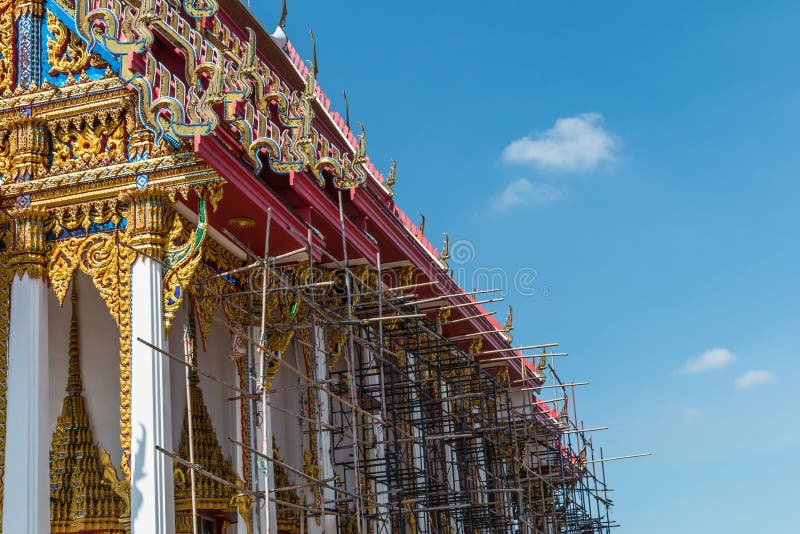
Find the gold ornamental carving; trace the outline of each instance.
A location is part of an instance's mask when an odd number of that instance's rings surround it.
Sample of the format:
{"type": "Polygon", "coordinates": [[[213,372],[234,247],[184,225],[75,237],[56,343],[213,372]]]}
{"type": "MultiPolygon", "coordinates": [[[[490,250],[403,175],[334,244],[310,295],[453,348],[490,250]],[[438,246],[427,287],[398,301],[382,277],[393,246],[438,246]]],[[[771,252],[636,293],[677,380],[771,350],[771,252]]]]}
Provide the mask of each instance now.
{"type": "Polygon", "coordinates": [[[71,120],[53,121],[50,126],[53,150],[51,172],[54,174],[71,172],[87,168],[121,163],[127,161],[125,148],[126,131],[124,119],[121,110],[114,113],[105,113],[86,118],[76,117],[71,120]]]}
{"type": "Polygon", "coordinates": [[[24,14],[32,15],[37,17],[41,17],[43,13],[43,8],[44,0],[18,0],[14,2],[15,6],[15,15],[18,17],[24,14]]]}
{"type": "Polygon", "coordinates": [[[98,447],[95,443],[83,391],[80,362],[79,339],[79,326],[77,312],[77,294],[73,278],[72,302],[72,314],[69,333],[69,362],[66,391],[67,395],[63,400],[61,414],[58,418],[50,449],[50,529],[52,533],[76,533],[91,530],[101,530],[108,533],[124,532],[119,519],[125,511],[125,504],[113,491],[103,478],[98,447]]]}
{"type": "Polygon", "coordinates": [[[18,210],[11,213],[13,231],[12,246],[8,258],[8,267],[14,275],[21,277],[26,274],[32,278],[42,278],[45,274],[46,257],[45,226],[49,215],[43,210],[28,208],[29,209],[18,210]]]}
{"type": "Polygon", "coordinates": [[[13,89],[15,82],[15,37],[13,0],[0,0],[0,94],[13,89]]]}
{"type": "Polygon", "coordinates": [[[46,129],[46,122],[42,119],[28,116],[16,121],[13,125],[10,140],[9,152],[11,168],[8,177],[4,177],[4,181],[29,181],[36,178],[46,169],[49,150],[46,129]]]}
{"type": "Polygon", "coordinates": [[[47,38],[47,53],[50,70],[50,75],[80,73],[90,66],[95,67],[105,66],[105,62],[96,54],[91,54],[87,52],[86,44],[66,27],[55,15],[52,11],[47,10],[47,28],[53,36],[47,38]]]}
{"type": "Polygon", "coordinates": [[[167,218],[170,210],[168,195],[163,191],[155,189],[147,189],[131,194],[128,198],[130,205],[127,232],[129,244],[146,255],[161,260],[164,254],[166,239],[167,218]]]}
{"type": "Polygon", "coordinates": [[[131,313],[130,309],[131,295],[130,284],[131,268],[137,256],[136,252],[124,244],[122,232],[101,233],[57,241],[51,248],[48,255],[47,271],[54,290],[60,302],[64,300],[72,276],[77,269],[88,275],[99,292],[118,328],[120,335],[120,439],[123,452],[123,456],[120,468],[126,477],[130,476],[129,465],[131,446],[131,366],[131,313]]]}

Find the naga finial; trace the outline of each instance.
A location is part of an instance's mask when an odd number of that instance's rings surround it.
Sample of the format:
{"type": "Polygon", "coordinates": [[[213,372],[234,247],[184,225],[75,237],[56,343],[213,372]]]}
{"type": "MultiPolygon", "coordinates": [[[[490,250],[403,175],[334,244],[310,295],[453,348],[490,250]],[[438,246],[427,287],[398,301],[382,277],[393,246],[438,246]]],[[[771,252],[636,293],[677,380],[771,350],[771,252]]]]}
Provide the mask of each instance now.
{"type": "Polygon", "coordinates": [[[424,235],[425,228],[426,224],[426,219],[425,215],[421,213],[420,216],[421,218],[419,226],[419,234],[424,235]]]}
{"type": "Polygon", "coordinates": [[[439,260],[445,264],[450,257],[450,253],[449,248],[450,242],[449,235],[445,232],[443,233],[444,241],[443,246],[439,256],[439,260]]]}
{"type": "Polygon", "coordinates": [[[316,41],[313,33],[313,29],[310,29],[310,37],[312,44],[312,68],[315,80],[319,72],[318,67],[316,41]]]}
{"type": "Polygon", "coordinates": [[[545,347],[537,364],[536,369],[537,373],[541,375],[545,377],[544,372],[547,366],[547,356],[546,347],[545,347]]]}
{"type": "Polygon", "coordinates": [[[510,333],[513,328],[513,307],[509,303],[508,310],[508,314],[503,328],[503,332],[510,343],[514,341],[510,333]]]}
{"type": "Polygon", "coordinates": [[[348,130],[351,130],[350,124],[349,105],[348,97],[345,89],[343,92],[344,103],[345,105],[345,123],[347,127],[348,130]]]}
{"type": "Polygon", "coordinates": [[[396,161],[392,160],[391,168],[389,174],[385,183],[385,186],[388,191],[389,196],[392,197],[394,196],[393,188],[396,183],[396,161]]]}
{"type": "Polygon", "coordinates": [[[286,17],[287,19],[288,12],[286,0],[282,0],[282,8],[280,17],[278,25],[278,27],[283,28],[285,29],[286,17]]]}
{"type": "Polygon", "coordinates": [[[277,26],[274,32],[270,36],[275,43],[283,50],[288,43],[288,37],[285,32],[285,28],[286,18],[288,13],[286,5],[286,0],[283,0],[281,15],[277,26]]]}

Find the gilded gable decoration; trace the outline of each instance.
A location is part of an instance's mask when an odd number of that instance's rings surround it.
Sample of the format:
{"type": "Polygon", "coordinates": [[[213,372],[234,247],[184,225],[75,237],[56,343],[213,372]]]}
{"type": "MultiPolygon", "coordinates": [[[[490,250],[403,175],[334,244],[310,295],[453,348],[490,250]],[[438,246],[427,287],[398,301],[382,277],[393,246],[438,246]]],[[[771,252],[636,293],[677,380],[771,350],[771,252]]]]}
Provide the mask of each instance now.
{"type": "Polygon", "coordinates": [[[47,37],[47,48],[48,62],[50,66],[49,75],[64,74],[77,74],[89,67],[103,67],[106,63],[96,54],[88,53],[86,44],[67,28],[65,24],[59,20],[53,12],[48,9],[47,14],[47,29],[54,37],[47,37]]]}
{"type": "Polygon", "coordinates": [[[302,68],[307,83],[301,92],[291,90],[258,56],[254,32],[249,32],[247,43],[240,39],[217,19],[200,13],[215,13],[218,7],[216,0],[187,0],[182,3],[183,11],[191,17],[208,21],[204,27],[187,24],[178,6],[166,1],[142,0],[137,9],[120,1],[112,2],[113,8],[90,9],[88,0],[75,0],[76,27],[90,54],[100,46],[119,60],[119,76],[137,90],[143,125],[153,133],[156,145],[166,139],[176,143],[182,138],[212,135],[224,121],[237,132],[246,160],[259,172],[262,166],[261,157],[265,155],[270,169],[277,173],[307,172],[323,187],[329,178],[338,189],[345,189],[360,186],[367,178],[366,136],[363,130],[357,140],[348,130],[348,142],[344,144],[321,133],[314,123],[320,103],[316,83],[316,68],[302,68]],[[179,51],[184,67],[175,73],[152,53],[155,32],[179,51]],[[277,103],[277,124],[271,116],[270,103],[277,103]],[[130,22],[121,25],[120,17],[130,22]]]}

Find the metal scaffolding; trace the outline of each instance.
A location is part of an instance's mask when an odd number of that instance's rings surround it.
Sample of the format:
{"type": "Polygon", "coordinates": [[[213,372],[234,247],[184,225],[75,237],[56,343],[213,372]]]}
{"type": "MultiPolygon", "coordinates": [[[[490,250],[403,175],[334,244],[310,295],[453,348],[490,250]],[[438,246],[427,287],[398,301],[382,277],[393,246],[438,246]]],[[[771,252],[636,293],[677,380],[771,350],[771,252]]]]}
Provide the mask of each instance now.
{"type": "Polygon", "coordinates": [[[280,532],[291,528],[303,533],[311,520],[326,526],[331,519],[337,532],[404,533],[608,533],[616,524],[611,518],[602,449],[596,449],[590,436],[601,428],[586,429],[576,414],[575,388],[588,383],[563,383],[554,366],[559,354],[555,343],[482,351],[475,335],[444,336],[452,306],[446,297],[468,297],[465,306],[480,315],[476,294],[437,295],[433,283],[403,279],[400,266],[383,267],[380,256],[355,262],[347,257],[347,238],[343,221],[341,231],[343,258],[335,258],[315,244],[313,227],[305,231],[306,248],[270,258],[268,222],[264,258],[226,235],[251,257],[244,266],[195,281],[191,290],[195,300],[214,298],[232,313],[223,322],[241,348],[241,384],[231,384],[203,372],[191,354],[195,341],[187,338],[184,356],[153,349],[187,366],[187,398],[190,378],[196,373],[235,392],[231,400],[244,403],[251,430],[248,437],[231,436],[227,439],[250,456],[250,478],[238,486],[171,452],[161,450],[191,472],[190,482],[194,490],[196,474],[230,486],[242,505],[237,508],[256,532],[269,532],[271,509],[277,511],[280,532]],[[304,446],[317,457],[304,465],[292,465],[274,453],[269,426],[271,411],[283,412],[298,423],[304,446]],[[279,371],[293,376],[299,410],[273,403],[272,379],[279,371]],[[523,372],[521,378],[510,379],[507,367],[513,363],[523,372]],[[288,347],[305,356],[304,361],[285,358],[288,347]],[[226,280],[224,291],[209,283],[212,278],[226,280]],[[286,341],[283,352],[275,350],[275,339],[286,341]]]}

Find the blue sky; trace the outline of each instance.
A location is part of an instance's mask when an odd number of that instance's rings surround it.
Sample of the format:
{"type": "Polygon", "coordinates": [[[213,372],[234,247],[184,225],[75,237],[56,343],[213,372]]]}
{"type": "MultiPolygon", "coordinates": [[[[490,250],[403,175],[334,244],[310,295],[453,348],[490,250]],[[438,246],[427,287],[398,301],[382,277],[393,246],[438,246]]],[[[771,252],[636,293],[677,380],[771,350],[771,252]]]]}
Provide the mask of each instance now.
{"type": "MultiPolygon", "coordinates": [[[[455,265],[469,285],[470,273],[479,266],[504,268],[513,283],[515,272],[532,273],[522,291],[509,287],[508,299],[515,307],[516,340],[521,343],[558,341],[571,356],[560,363],[561,374],[593,382],[576,399],[587,425],[612,427],[595,438],[609,456],[652,450],[654,457],[607,465],[621,533],[790,533],[797,494],[796,476],[800,471],[800,394],[795,387],[800,371],[799,203],[800,69],[797,57],[800,4],[792,1],[682,1],[658,2],[414,0],[397,3],[356,0],[329,2],[290,0],[287,33],[303,55],[310,58],[309,27],[313,27],[318,43],[320,83],[342,112],[341,89],[348,90],[351,117],[367,126],[370,158],[387,171],[391,157],[398,159],[397,201],[413,219],[425,212],[428,236],[438,247],[442,231],[475,245],[472,261],[455,265]]],[[[256,1],[253,10],[269,29],[276,23],[281,3],[256,1]]]]}

